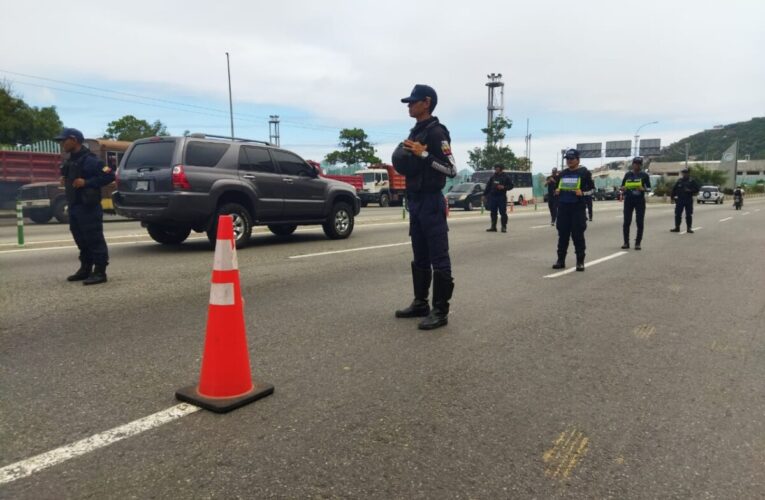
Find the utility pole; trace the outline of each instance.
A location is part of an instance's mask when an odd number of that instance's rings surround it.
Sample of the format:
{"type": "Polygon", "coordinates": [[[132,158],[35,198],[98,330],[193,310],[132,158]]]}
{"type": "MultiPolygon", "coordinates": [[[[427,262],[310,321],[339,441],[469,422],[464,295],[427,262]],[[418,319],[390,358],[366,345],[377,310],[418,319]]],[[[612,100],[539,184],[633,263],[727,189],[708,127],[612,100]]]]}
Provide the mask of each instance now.
{"type": "MultiPolygon", "coordinates": [[[[493,123],[496,117],[500,116],[504,116],[504,82],[502,82],[502,74],[491,73],[486,77],[490,80],[485,84],[488,88],[487,123],[487,128],[491,129],[493,123]]],[[[487,145],[492,147],[490,134],[487,134],[487,145]]],[[[502,140],[498,143],[502,147],[502,140]]]]}
{"type": "Polygon", "coordinates": [[[686,142],[685,147],[685,167],[687,170],[688,166],[688,162],[689,154],[690,143],[688,142],[686,142]]]}
{"type": "Polygon", "coordinates": [[[233,107],[232,100],[231,80],[230,63],[230,59],[229,52],[226,52],[228,75],[229,102],[230,104],[230,121],[231,135],[232,141],[235,137],[234,130],[233,107]]]}
{"type": "Polygon", "coordinates": [[[529,118],[527,118],[525,142],[525,156],[530,172],[531,166],[530,157],[531,147],[530,142],[531,144],[531,135],[529,132],[529,118]]]}
{"type": "Polygon", "coordinates": [[[636,157],[639,156],[639,131],[644,127],[650,125],[657,124],[660,122],[656,121],[646,123],[642,125],[636,130],[634,138],[635,143],[634,144],[634,155],[632,156],[636,157]]]}
{"type": "Polygon", "coordinates": [[[269,115],[269,142],[274,145],[278,147],[280,146],[280,132],[279,128],[280,120],[279,115],[269,115]]]}

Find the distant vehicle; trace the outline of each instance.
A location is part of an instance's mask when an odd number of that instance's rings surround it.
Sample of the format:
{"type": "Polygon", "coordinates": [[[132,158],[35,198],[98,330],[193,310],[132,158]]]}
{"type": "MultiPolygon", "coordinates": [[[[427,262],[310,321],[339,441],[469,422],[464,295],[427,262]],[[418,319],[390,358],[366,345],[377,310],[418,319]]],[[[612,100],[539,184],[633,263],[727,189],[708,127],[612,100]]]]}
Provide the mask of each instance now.
{"type": "Polygon", "coordinates": [[[702,186],[698,195],[697,196],[697,204],[704,204],[708,203],[723,204],[725,195],[717,186],[702,186]]]}
{"type": "MultiPolygon", "coordinates": [[[[530,171],[505,170],[504,172],[509,175],[514,186],[512,190],[508,192],[508,198],[512,198],[514,204],[521,204],[525,201],[528,202],[533,199],[533,184],[532,175],[530,171]]],[[[494,170],[480,170],[473,173],[470,180],[475,183],[479,183],[486,184],[494,173],[494,170]]]]}
{"type": "MultiPolygon", "coordinates": [[[[48,223],[53,216],[61,223],[68,223],[68,205],[65,195],[65,189],[60,184],[60,165],[66,159],[66,155],[44,154],[51,158],[41,158],[39,153],[32,153],[38,157],[29,160],[39,169],[39,165],[45,165],[46,182],[35,182],[24,185],[18,190],[18,197],[21,201],[24,216],[29,218],[36,223],[48,223]]],[[[128,141],[115,141],[103,139],[85,139],[85,146],[115,171],[124,153],[132,143],[128,141]]],[[[114,182],[101,189],[102,199],[101,204],[104,211],[108,213],[115,213],[111,196],[116,186],[114,182]]],[[[38,171],[38,178],[42,173],[38,171]]]]}
{"type": "Polygon", "coordinates": [[[363,208],[370,203],[378,203],[380,207],[386,207],[396,204],[402,204],[406,194],[406,181],[405,177],[397,172],[392,165],[384,164],[375,164],[366,169],[357,171],[354,175],[361,176],[363,184],[359,194],[363,208]]]}
{"type": "Polygon", "coordinates": [[[113,197],[117,213],[126,217],[139,220],[154,240],[163,244],[179,244],[186,240],[192,230],[206,233],[212,243],[216,240],[218,215],[231,215],[234,222],[235,243],[238,249],[248,244],[254,225],[267,225],[270,231],[279,236],[289,236],[300,225],[322,225],[325,233],[331,239],[349,238],[353,230],[355,216],[359,214],[360,201],[354,188],[349,184],[320,177],[318,170],[294,153],[263,142],[201,134],[192,134],[186,137],[156,137],[135,141],[127,151],[117,171],[118,185],[113,197]]]}
{"type": "Polygon", "coordinates": [[[447,192],[446,197],[447,202],[450,209],[455,208],[462,208],[466,211],[481,207],[483,194],[485,188],[485,184],[472,182],[468,182],[455,185],[447,192]]]}
{"type": "Polygon", "coordinates": [[[593,195],[593,199],[601,201],[607,201],[618,200],[620,192],[617,190],[611,190],[597,189],[593,195]]]}
{"type": "Polygon", "coordinates": [[[324,173],[321,167],[321,164],[317,162],[311,160],[307,160],[307,164],[308,163],[316,168],[320,176],[324,178],[335,180],[349,184],[354,187],[358,195],[363,185],[361,177],[354,175],[342,175],[328,174],[324,173]]]}

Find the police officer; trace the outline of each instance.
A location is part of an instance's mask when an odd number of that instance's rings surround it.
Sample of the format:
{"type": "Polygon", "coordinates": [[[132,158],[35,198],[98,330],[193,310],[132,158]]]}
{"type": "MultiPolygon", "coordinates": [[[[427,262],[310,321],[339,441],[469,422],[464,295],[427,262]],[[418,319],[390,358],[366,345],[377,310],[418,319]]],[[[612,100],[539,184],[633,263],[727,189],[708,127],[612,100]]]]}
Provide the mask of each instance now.
{"type": "Polygon", "coordinates": [[[545,185],[547,187],[548,195],[547,202],[551,217],[551,226],[555,225],[557,215],[558,197],[555,193],[557,189],[560,178],[557,167],[554,167],[550,176],[546,178],[545,185]]]}
{"type": "Polygon", "coordinates": [[[637,231],[634,250],[641,250],[641,244],[644,227],[644,219],[646,207],[645,193],[651,189],[650,179],[648,175],[642,171],[643,158],[639,157],[635,157],[632,162],[632,170],[626,173],[621,184],[621,189],[624,199],[623,246],[620,248],[625,249],[630,248],[629,241],[630,229],[633,211],[635,212],[637,231]]]}
{"type": "Polygon", "coordinates": [[[698,183],[689,177],[691,176],[688,167],[681,169],[682,177],[674,184],[671,194],[671,199],[675,204],[675,227],[669,231],[674,232],[680,232],[680,227],[683,211],[684,209],[688,233],[693,234],[692,224],[693,206],[693,198],[700,190],[698,183]]]}
{"type": "Polygon", "coordinates": [[[410,96],[400,100],[408,105],[410,116],[416,119],[416,124],[405,141],[400,144],[393,153],[392,163],[398,172],[406,176],[406,196],[410,217],[410,233],[414,259],[411,264],[414,293],[414,299],[409,307],[396,311],[397,318],[424,317],[417,327],[426,331],[448,324],[449,303],[454,288],[448,245],[448,230],[445,199],[442,193],[447,177],[452,178],[456,176],[456,164],[451,150],[449,130],[432,115],[438,101],[436,92],[431,86],[417,84],[413,89],[410,96]],[[431,279],[433,284],[432,309],[429,305],[428,298],[431,279]]]}
{"type": "Polygon", "coordinates": [[[504,167],[501,163],[494,166],[494,173],[487,182],[483,195],[488,201],[488,206],[490,210],[491,226],[486,232],[496,232],[497,228],[498,212],[501,217],[501,231],[506,234],[508,221],[507,208],[507,192],[514,187],[510,176],[504,172],[504,167]]]}
{"type": "Polygon", "coordinates": [[[577,149],[568,149],[565,153],[567,168],[561,172],[558,186],[555,193],[559,198],[557,218],[557,228],[559,233],[557,254],[558,258],[552,269],[561,269],[565,267],[565,260],[569,244],[569,239],[573,239],[576,255],[576,271],[584,271],[585,251],[586,247],[584,234],[587,226],[586,208],[583,196],[590,195],[594,189],[594,185],[591,174],[584,166],[580,166],[580,155],[577,149]]]}
{"type": "Polygon", "coordinates": [[[113,182],[115,178],[111,168],[102,161],[85,146],[83,134],[79,130],[72,128],[64,128],[55,140],[59,142],[63,152],[70,155],[61,168],[61,181],[65,189],[68,207],[70,231],[79,250],[80,267],[76,273],[68,277],[67,281],[83,281],[84,286],[107,282],[106,269],[108,262],[108,251],[103,232],[103,211],[101,205],[101,187],[113,182]]]}

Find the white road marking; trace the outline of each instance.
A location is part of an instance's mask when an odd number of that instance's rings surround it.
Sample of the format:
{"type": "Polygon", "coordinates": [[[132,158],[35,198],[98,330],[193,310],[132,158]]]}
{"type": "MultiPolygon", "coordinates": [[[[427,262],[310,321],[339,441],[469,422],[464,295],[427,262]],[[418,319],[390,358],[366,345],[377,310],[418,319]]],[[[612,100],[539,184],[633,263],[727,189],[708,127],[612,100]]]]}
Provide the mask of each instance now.
{"type": "Polygon", "coordinates": [[[314,257],[345,253],[388,248],[406,245],[410,245],[410,242],[402,242],[400,243],[372,246],[355,248],[323,252],[307,254],[298,255],[287,257],[290,259],[297,259],[314,257]]]}
{"type": "Polygon", "coordinates": [[[762,209],[757,208],[759,209],[755,209],[754,212],[758,212],[762,209]]]}
{"type": "Polygon", "coordinates": [[[164,424],[196,412],[201,408],[183,403],[129,423],[94,435],[81,440],[21,461],[11,464],[0,469],[0,485],[8,483],[31,475],[45,469],[104,447],[114,443],[160,426],[164,424]]]}
{"type": "MultiPolygon", "coordinates": [[[[70,239],[54,240],[30,241],[26,241],[26,244],[40,244],[63,243],[68,243],[73,241],[71,237],[70,239]]],[[[142,237],[149,238],[148,234],[128,234],[130,235],[112,236],[106,238],[107,243],[117,239],[131,238],[142,237]]],[[[0,247],[17,246],[17,243],[0,243],[0,247]]]]}
{"type": "Polygon", "coordinates": [[[530,229],[534,229],[545,228],[553,227],[553,225],[549,224],[548,225],[544,225],[534,226],[530,227],[530,229]]]}
{"type": "MultiPolygon", "coordinates": [[[[590,262],[586,262],[586,268],[621,256],[629,253],[625,251],[621,251],[599,259],[590,262]]],[[[574,267],[558,272],[544,276],[544,278],[556,278],[576,271],[574,267]]]]}
{"type": "MultiPolygon", "coordinates": [[[[28,248],[9,250],[0,250],[0,255],[5,254],[24,252],[45,251],[68,249],[77,249],[76,245],[71,245],[69,246],[48,247],[40,248],[28,248]]],[[[139,240],[141,241],[118,242],[109,244],[108,246],[114,246],[131,245],[140,244],[153,243],[153,240],[139,240]]],[[[207,240],[207,237],[196,237],[194,238],[189,238],[185,241],[207,240]]]]}
{"type": "MultiPolygon", "coordinates": [[[[694,232],[698,231],[704,228],[702,227],[695,227],[693,228],[692,228],[694,232]]],[[[687,231],[688,230],[678,233],[682,235],[687,234],[687,231]]]]}
{"type": "Polygon", "coordinates": [[[721,219],[720,218],[719,222],[723,222],[733,219],[733,217],[729,217],[721,219]]]}
{"type": "Polygon", "coordinates": [[[745,212],[740,215],[748,215],[751,213],[749,212],[745,212]]]}

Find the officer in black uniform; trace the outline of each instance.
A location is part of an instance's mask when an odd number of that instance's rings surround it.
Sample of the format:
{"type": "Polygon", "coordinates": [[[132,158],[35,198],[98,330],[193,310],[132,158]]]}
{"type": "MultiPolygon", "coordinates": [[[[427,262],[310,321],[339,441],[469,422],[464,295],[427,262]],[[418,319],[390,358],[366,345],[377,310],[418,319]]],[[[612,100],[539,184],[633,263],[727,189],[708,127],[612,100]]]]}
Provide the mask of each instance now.
{"type": "Polygon", "coordinates": [[[456,174],[456,165],[451,149],[449,132],[432,113],[437,104],[437,94],[431,86],[417,84],[413,89],[410,96],[400,100],[408,105],[410,116],[416,119],[417,123],[411,130],[407,140],[401,143],[393,153],[392,162],[397,171],[406,177],[406,195],[410,218],[410,233],[414,258],[411,264],[414,293],[414,299],[409,307],[396,311],[396,318],[424,317],[417,327],[426,331],[448,324],[449,303],[454,289],[448,245],[448,227],[446,217],[446,202],[442,193],[447,177],[454,178],[456,174]],[[432,310],[428,303],[428,298],[431,279],[433,283],[432,310]]]}
{"type": "Polygon", "coordinates": [[[511,179],[509,175],[503,171],[505,167],[501,164],[494,165],[494,173],[487,182],[483,195],[488,201],[488,206],[490,210],[491,226],[486,232],[496,232],[497,228],[498,212],[501,217],[501,231],[506,234],[508,221],[507,208],[507,192],[514,187],[511,179]]]}
{"type": "Polygon", "coordinates": [[[550,176],[546,178],[545,184],[547,188],[548,194],[547,202],[551,217],[551,226],[554,226],[557,218],[558,196],[554,193],[557,189],[560,177],[557,168],[554,167],[550,176]]]}
{"type": "Polygon", "coordinates": [[[637,232],[634,249],[641,250],[641,244],[644,227],[644,219],[646,207],[646,200],[645,195],[651,188],[649,175],[642,171],[643,157],[635,157],[632,162],[632,170],[626,173],[621,184],[621,189],[624,199],[623,244],[622,249],[630,249],[629,238],[633,211],[636,215],[636,220],[637,232]]]}
{"type": "Polygon", "coordinates": [[[675,227],[669,231],[674,232],[680,232],[680,227],[683,211],[684,209],[688,233],[693,234],[692,224],[693,208],[693,198],[700,190],[698,183],[689,177],[691,176],[688,167],[681,169],[682,177],[674,184],[671,194],[671,199],[675,204],[675,227]]]}
{"type": "Polygon", "coordinates": [[[557,254],[558,258],[552,269],[560,269],[565,268],[565,260],[569,244],[569,239],[573,240],[576,254],[576,271],[584,271],[585,251],[586,247],[584,234],[587,226],[587,220],[584,196],[591,195],[594,189],[594,185],[591,174],[588,169],[580,165],[580,155],[577,149],[568,149],[565,153],[567,168],[561,172],[556,194],[559,200],[557,218],[557,228],[559,233],[557,254]]]}
{"type": "Polygon", "coordinates": [[[101,205],[101,187],[113,182],[115,178],[112,169],[101,160],[85,146],[83,134],[75,128],[65,128],[55,139],[60,143],[62,151],[70,155],[61,168],[61,181],[65,189],[68,205],[70,231],[79,250],[80,268],[76,273],[68,277],[67,281],[83,281],[84,286],[107,282],[106,269],[108,262],[108,251],[103,232],[103,211],[101,205]]]}

